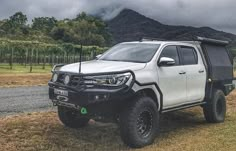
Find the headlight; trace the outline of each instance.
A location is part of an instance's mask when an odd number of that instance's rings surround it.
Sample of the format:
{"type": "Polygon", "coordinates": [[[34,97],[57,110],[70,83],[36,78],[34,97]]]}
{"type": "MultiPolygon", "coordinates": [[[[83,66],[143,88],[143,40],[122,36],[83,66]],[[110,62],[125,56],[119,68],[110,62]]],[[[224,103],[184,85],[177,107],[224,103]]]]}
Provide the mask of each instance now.
{"type": "Polygon", "coordinates": [[[122,74],[118,74],[110,75],[106,75],[96,76],[86,77],[85,83],[88,84],[94,84],[106,86],[120,86],[124,84],[126,84],[127,81],[132,77],[131,73],[126,73],[122,74]]]}
{"type": "Polygon", "coordinates": [[[58,74],[54,73],[56,74],[53,74],[52,78],[52,82],[56,82],[58,79],[58,74]]]}
{"type": "Polygon", "coordinates": [[[67,85],[70,83],[70,76],[68,75],[66,75],[64,79],[64,84],[67,85]]]}

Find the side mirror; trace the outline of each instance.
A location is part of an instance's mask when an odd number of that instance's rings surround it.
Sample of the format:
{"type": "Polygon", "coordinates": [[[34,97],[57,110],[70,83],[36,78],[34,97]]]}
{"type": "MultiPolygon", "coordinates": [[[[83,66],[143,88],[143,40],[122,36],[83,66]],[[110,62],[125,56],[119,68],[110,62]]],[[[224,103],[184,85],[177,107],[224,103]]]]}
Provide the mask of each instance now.
{"type": "Polygon", "coordinates": [[[175,65],[175,60],[171,58],[165,57],[161,57],[160,61],[158,63],[159,66],[170,66],[175,65]]]}
{"type": "Polygon", "coordinates": [[[102,55],[103,54],[100,54],[96,56],[95,59],[99,59],[102,55]]]}

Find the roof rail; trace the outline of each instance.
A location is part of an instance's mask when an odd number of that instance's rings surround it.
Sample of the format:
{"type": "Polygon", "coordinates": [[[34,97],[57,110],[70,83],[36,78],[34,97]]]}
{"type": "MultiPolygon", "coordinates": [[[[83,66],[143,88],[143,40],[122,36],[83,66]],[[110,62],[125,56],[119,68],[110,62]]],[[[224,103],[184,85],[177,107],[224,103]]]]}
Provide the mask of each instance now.
{"type": "Polygon", "coordinates": [[[208,43],[222,45],[228,45],[229,43],[229,41],[218,40],[209,38],[201,37],[197,37],[197,41],[203,42],[204,43],[208,43]]]}
{"type": "MultiPolygon", "coordinates": [[[[197,37],[193,36],[192,40],[195,41],[195,40],[198,41],[205,43],[209,43],[213,44],[224,45],[224,46],[229,44],[229,41],[226,41],[214,39],[203,37],[195,36],[197,37]]],[[[166,41],[166,39],[157,38],[147,37],[142,37],[140,40],[140,42],[149,41],[166,41]]]]}
{"type": "Polygon", "coordinates": [[[140,40],[140,42],[149,41],[165,41],[165,39],[157,38],[146,37],[142,37],[140,40]]]}

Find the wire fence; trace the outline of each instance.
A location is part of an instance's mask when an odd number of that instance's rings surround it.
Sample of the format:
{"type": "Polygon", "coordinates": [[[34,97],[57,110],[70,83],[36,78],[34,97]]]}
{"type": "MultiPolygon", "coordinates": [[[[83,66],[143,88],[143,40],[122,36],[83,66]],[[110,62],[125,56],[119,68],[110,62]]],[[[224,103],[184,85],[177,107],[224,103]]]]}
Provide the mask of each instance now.
{"type": "Polygon", "coordinates": [[[32,72],[33,66],[42,66],[42,69],[45,69],[45,66],[49,65],[52,66],[60,63],[67,64],[77,62],[79,62],[80,58],[80,52],[82,52],[82,61],[85,61],[94,59],[96,55],[102,53],[108,49],[109,48],[94,46],[86,46],[70,44],[71,43],[53,44],[43,43],[35,41],[21,41],[4,39],[0,39],[0,67],[9,67],[9,69],[13,69],[13,66],[16,65],[26,66],[30,66],[30,72],[32,72]]]}

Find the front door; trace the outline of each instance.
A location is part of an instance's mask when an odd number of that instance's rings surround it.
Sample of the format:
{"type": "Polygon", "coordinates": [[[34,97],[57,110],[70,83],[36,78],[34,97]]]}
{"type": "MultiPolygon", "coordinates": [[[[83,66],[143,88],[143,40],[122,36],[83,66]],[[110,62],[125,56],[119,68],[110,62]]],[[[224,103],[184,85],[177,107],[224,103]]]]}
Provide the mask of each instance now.
{"type": "Polygon", "coordinates": [[[170,66],[159,66],[158,73],[159,82],[159,86],[163,94],[163,109],[174,107],[178,105],[184,104],[187,100],[186,80],[186,71],[184,71],[184,68],[182,64],[181,66],[179,54],[177,48],[177,46],[168,46],[163,49],[159,58],[164,57],[166,57],[171,58],[175,60],[175,64],[170,66]]]}

